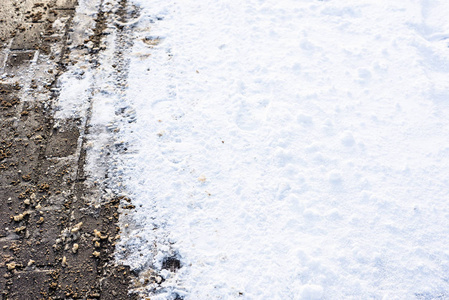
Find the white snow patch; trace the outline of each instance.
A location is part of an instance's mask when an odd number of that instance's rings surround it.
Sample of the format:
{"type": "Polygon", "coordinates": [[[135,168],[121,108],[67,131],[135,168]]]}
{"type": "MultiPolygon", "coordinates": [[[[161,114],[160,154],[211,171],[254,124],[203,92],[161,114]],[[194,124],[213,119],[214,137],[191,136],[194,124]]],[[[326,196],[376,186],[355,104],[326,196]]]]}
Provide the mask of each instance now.
{"type": "Polygon", "coordinates": [[[137,208],[133,216],[135,224],[124,232],[121,246],[129,251],[117,256],[138,270],[151,265],[159,270],[166,255],[177,253],[183,266],[176,274],[164,273],[165,298],[172,291],[189,299],[372,299],[401,299],[449,297],[449,217],[448,190],[449,82],[446,77],[449,66],[447,6],[444,1],[411,1],[364,0],[360,1],[264,0],[237,1],[233,0],[136,1],[143,9],[135,30],[136,39],[132,50],[127,101],[136,109],[136,122],[127,124],[121,129],[122,139],[137,150],[123,158],[123,181],[137,208]],[[149,45],[142,40],[161,38],[159,45],[149,45]]]}

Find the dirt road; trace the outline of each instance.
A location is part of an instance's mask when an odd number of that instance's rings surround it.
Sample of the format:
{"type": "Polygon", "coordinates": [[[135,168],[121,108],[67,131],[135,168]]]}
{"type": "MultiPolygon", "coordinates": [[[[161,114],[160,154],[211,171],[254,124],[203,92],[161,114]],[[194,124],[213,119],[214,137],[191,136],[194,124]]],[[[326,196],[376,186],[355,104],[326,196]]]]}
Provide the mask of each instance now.
{"type": "MultiPolygon", "coordinates": [[[[87,182],[85,171],[86,155],[86,144],[89,134],[89,118],[74,117],[63,120],[55,120],[55,107],[59,94],[58,79],[78,56],[90,60],[93,65],[100,48],[107,15],[101,11],[92,16],[93,26],[88,36],[86,31],[74,28],[77,0],[5,0],[0,3],[0,216],[0,299],[129,299],[128,290],[130,276],[128,267],[115,265],[112,255],[119,232],[117,225],[119,206],[122,200],[118,197],[110,197],[99,205],[93,205],[90,198],[101,197],[104,188],[101,183],[92,184],[87,182]]],[[[121,1],[119,5],[126,6],[126,1],[121,1]]]]}

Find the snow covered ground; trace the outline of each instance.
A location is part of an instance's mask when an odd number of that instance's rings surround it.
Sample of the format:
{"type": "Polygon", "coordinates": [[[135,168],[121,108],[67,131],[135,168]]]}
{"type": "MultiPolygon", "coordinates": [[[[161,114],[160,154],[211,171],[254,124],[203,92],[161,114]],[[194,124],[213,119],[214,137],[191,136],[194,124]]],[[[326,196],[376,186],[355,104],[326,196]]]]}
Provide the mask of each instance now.
{"type": "Polygon", "coordinates": [[[446,1],[334,0],[222,0],[133,0],[142,9],[133,29],[134,44],[127,57],[130,61],[126,93],[119,98],[136,111],[135,122],[121,122],[119,138],[129,149],[118,161],[124,187],[137,209],[128,215],[117,257],[142,273],[152,267],[166,279],[158,289],[147,287],[152,299],[173,299],[175,295],[193,299],[449,299],[449,20],[449,5],[446,1]],[[175,273],[161,269],[164,258],[174,255],[181,260],[182,267],[175,273]]]}

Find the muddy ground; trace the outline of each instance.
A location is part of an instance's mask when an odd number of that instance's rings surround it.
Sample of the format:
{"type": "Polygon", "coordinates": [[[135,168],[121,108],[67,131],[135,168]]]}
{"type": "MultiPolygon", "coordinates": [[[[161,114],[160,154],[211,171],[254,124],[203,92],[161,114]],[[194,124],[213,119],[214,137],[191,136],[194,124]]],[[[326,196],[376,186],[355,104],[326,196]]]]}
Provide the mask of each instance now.
{"type": "MultiPolygon", "coordinates": [[[[101,183],[96,186],[85,184],[86,179],[85,168],[86,156],[85,145],[89,130],[88,120],[74,118],[55,123],[54,107],[58,97],[58,77],[72,64],[69,45],[75,37],[70,36],[77,0],[2,0],[0,4],[0,299],[132,299],[137,297],[128,295],[130,273],[128,267],[115,265],[112,255],[115,243],[119,236],[118,220],[120,203],[124,201],[116,196],[101,205],[94,206],[89,199],[102,193],[101,183]],[[59,26],[53,26],[56,21],[59,26]]],[[[89,49],[77,48],[94,59],[96,51],[91,51],[101,42],[104,17],[100,12],[97,17],[93,36],[83,42],[95,45],[89,49]]]]}

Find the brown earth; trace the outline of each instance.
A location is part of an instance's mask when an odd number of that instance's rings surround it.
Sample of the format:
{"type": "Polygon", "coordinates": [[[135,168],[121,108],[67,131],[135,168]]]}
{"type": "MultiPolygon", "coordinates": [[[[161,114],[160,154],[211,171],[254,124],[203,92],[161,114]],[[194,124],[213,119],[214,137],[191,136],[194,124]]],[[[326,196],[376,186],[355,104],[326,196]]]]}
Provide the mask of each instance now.
{"type": "MultiPolygon", "coordinates": [[[[123,199],[115,197],[100,205],[94,206],[89,199],[102,193],[101,183],[97,187],[85,184],[86,140],[89,133],[89,121],[76,118],[55,122],[53,109],[58,96],[57,80],[71,62],[68,47],[77,0],[2,0],[0,4],[0,299],[135,299],[127,293],[130,282],[129,268],[115,265],[112,255],[119,230],[117,223],[119,205],[123,199]],[[65,25],[56,30],[52,24],[57,21],[65,25]]],[[[104,15],[99,12],[90,42],[99,45],[105,24],[104,15]]],[[[95,51],[86,50],[86,54],[95,57],[95,51]]]]}

